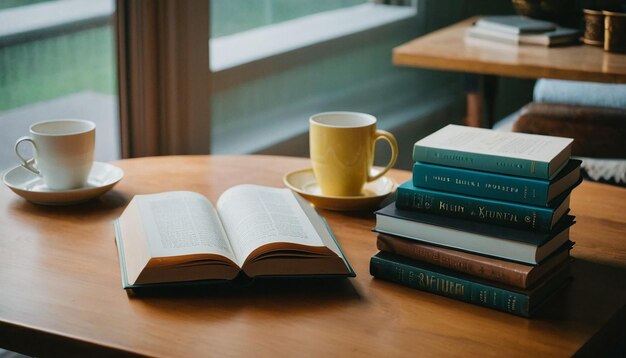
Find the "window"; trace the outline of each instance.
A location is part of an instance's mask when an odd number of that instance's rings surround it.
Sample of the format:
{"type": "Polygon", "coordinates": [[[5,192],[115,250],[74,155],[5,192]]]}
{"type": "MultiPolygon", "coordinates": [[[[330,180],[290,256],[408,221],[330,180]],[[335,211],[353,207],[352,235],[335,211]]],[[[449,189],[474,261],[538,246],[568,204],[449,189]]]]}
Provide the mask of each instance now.
{"type": "Polygon", "coordinates": [[[117,100],[117,90],[115,56],[115,39],[112,23],[114,0],[93,0],[88,2],[77,0],[51,1],[20,0],[0,1],[0,127],[0,142],[2,146],[0,153],[0,168],[7,168],[19,163],[13,152],[13,145],[18,137],[27,135],[30,124],[43,120],[63,118],[79,118],[94,121],[97,126],[96,160],[103,161],[115,159],[120,157],[117,100]]]}
{"type": "Polygon", "coordinates": [[[241,1],[216,0],[211,3],[211,24],[212,34],[210,42],[212,153],[275,153],[308,156],[305,137],[308,129],[308,117],[317,112],[335,110],[351,110],[371,113],[378,116],[383,128],[408,120],[421,102],[418,97],[420,90],[415,84],[415,76],[392,66],[390,59],[393,47],[416,36],[419,31],[418,8],[415,2],[407,2],[406,6],[383,5],[364,1],[304,1],[272,0],[257,2],[256,9],[247,9],[241,1]],[[243,19],[235,25],[228,22],[233,19],[243,19]]]}
{"type": "MultiPolygon", "coordinates": [[[[257,153],[308,156],[308,117],[317,112],[340,110],[366,112],[376,116],[380,127],[396,134],[400,148],[410,148],[416,138],[438,128],[443,124],[461,120],[465,111],[462,76],[458,74],[396,67],[390,62],[393,48],[418,36],[466,17],[478,11],[490,10],[492,6],[482,5],[477,8],[474,2],[453,0],[431,1],[412,0],[400,1],[347,1],[343,2],[270,0],[256,2],[255,9],[246,8],[244,1],[212,0],[211,8],[210,70],[211,96],[211,153],[257,153]]],[[[409,151],[401,149],[397,167],[410,168],[412,162],[409,151]]]]}
{"type": "Polygon", "coordinates": [[[243,0],[212,0],[211,5],[211,24],[210,29],[212,38],[217,38],[245,31],[310,15],[317,13],[335,10],[352,6],[366,3],[368,0],[318,0],[314,1],[274,0],[259,0],[255,1],[243,0]]]}

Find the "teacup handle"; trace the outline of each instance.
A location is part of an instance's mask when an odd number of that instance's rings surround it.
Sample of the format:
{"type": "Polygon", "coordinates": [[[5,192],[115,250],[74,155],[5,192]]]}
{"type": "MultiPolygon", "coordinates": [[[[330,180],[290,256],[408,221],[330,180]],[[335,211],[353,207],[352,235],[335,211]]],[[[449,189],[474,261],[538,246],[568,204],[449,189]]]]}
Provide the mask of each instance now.
{"type": "Polygon", "coordinates": [[[30,138],[25,136],[18,139],[15,145],[15,152],[17,156],[18,156],[22,163],[21,165],[26,169],[40,176],[40,172],[35,166],[35,162],[34,158],[26,159],[19,153],[19,144],[22,142],[30,142],[33,146],[35,151],[37,150],[35,142],[30,138]]]}
{"type": "Polygon", "coordinates": [[[391,151],[391,157],[389,162],[383,170],[375,174],[370,170],[369,174],[368,172],[367,182],[371,182],[381,177],[391,169],[396,162],[398,154],[398,147],[396,139],[394,135],[389,132],[382,130],[376,130],[374,134],[374,143],[379,140],[382,139],[386,140],[389,143],[391,151]]]}

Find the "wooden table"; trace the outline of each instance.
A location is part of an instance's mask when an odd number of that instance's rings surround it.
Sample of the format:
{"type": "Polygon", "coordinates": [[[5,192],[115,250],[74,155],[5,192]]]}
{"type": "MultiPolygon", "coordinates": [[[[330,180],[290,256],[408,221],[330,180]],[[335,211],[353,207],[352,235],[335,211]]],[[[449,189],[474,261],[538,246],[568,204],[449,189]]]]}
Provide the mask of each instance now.
{"type": "MultiPolygon", "coordinates": [[[[571,207],[578,220],[572,231],[575,281],[542,310],[536,319],[530,320],[373,279],[368,273],[369,257],[376,252],[373,215],[369,213],[341,213],[322,210],[357,273],[357,278],[334,281],[291,282],[287,285],[259,285],[235,289],[199,290],[141,297],[129,295],[122,289],[112,224],[133,195],[171,190],[190,190],[202,193],[214,202],[225,189],[238,183],[254,183],[281,187],[283,173],[309,166],[307,159],[261,156],[193,156],[132,159],[116,162],[125,172],[125,177],[114,190],[94,201],[71,207],[46,207],[29,204],[4,187],[0,188],[0,346],[33,355],[70,354],[141,354],[159,356],[346,356],[350,355],[385,356],[570,356],[601,329],[586,349],[607,348],[603,344],[626,320],[626,313],[620,309],[626,302],[626,189],[586,182],[574,191],[571,207]]],[[[399,182],[408,179],[410,172],[392,170],[391,175],[399,182]]]]}
{"type": "MultiPolygon", "coordinates": [[[[393,49],[392,61],[395,65],[479,74],[527,78],[551,78],[556,79],[614,83],[626,83],[626,55],[605,52],[601,47],[582,45],[559,47],[549,47],[526,45],[517,46],[478,39],[465,39],[465,30],[479,18],[474,17],[418,38],[393,49]]],[[[479,98],[473,94],[468,97],[468,124],[476,124],[481,115],[479,98]]],[[[495,94],[495,88],[487,90],[491,94],[495,94]]],[[[494,99],[487,97],[488,102],[494,99]]]]}

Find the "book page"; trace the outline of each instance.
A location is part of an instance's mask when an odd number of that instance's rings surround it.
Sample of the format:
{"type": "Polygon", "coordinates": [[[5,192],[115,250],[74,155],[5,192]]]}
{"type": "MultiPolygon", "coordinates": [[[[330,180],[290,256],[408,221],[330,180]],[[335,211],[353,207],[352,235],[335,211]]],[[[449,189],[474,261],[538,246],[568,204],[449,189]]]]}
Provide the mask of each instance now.
{"type": "Polygon", "coordinates": [[[135,196],[148,241],[152,257],[166,257],[206,253],[221,255],[236,263],[235,258],[231,247],[215,209],[205,197],[197,193],[180,191],[148,195],[139,195],[135,196]]]}
{"type": "Polygon", "coordinates": [[[216,207],[237,258],[237,263],[241,266],[251,252],[263,245],[276,242],[282,242],[321,247],[325,246],[311,223],[303,211],[293,194],[287,189],[271,188],[253,185],[239,185],[224,192],[218,201],[216,207]]]}

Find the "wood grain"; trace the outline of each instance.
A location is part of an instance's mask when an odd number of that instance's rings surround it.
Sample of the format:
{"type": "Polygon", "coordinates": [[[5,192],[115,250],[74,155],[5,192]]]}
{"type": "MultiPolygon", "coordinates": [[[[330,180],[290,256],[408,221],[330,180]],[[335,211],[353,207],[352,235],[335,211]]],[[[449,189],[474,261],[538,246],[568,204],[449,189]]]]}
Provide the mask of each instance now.
{"type": "MultiPolygon", "coordinates": [[[[574,242],[574,282],[542,310],[536,319],[529,320],[374,279],[368,273],[369,257],[376,252],[373,213],[344,213],[321,210],[344,249],[357,274],[357,278],[337,281],[301,280],[257,282],[249,286],[201,288],[142,296],[129,295],[122,289],[112,223],[133,195],[171,190],[190,190],[200,192],[214,202],[225,189],[235,184],[252,183],[282,187],[282,176],[289,171],[309,167],[307,159],[264,156],[191,156],[130,159],[116,162],[125,172],[125,177],[114,190],[91,202],[71,207],[42,207],[26,202],[4,187],[0,188],[0,346],[35,355],[139,354],[155,356],[319,356],[323,355],[406,356],[450,356],[469,355],[492,356],[569,356],[578,350],[626,301],[626,189],[585,182],[573,193],[572,210],[578,221],[571,231],[574,242]]],[[[392,170],[391,175],[399,182],[410,178],[410,172],[392,170]]]]}
{"type": "Polygon", "coordinates": [[[584,45],[578,45],[559,47],[527,46],[517,46],[484,40],[474,39],[465,40],[465,30],[479,18],[475,17],[418,38],[393,49],[393,61],[395,65],[453,71],[527,78],[546,78],[614,83],[626,83],[626,55],[605,52],[599,47],[584,45]]]}

